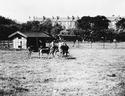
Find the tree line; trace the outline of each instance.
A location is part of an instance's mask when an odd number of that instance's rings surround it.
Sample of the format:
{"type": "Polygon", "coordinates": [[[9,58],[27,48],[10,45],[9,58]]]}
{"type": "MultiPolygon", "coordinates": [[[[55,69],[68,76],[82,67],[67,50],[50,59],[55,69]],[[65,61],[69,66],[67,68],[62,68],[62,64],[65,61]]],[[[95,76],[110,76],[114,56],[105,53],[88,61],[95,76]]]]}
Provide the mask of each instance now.
{"type": "Polygon", "coordinates": [[[20,23],[22,24],[15,22],[17,21],[15,21],[11,19],[10,19],[0,16],[0,40],[7,40],[9,35],[17,31],[24,32],[43,32],[48,35],[52,37],[56,37],[60,32],[60,31],[64,29],[62,27],[61,25],[57,23],[54,25],[53,25],[51,20],[49,18],[42,22],[38,21],[28,21],[25,23],[20,23]]]}
{"type": "MultiPolygon", "coordinates": [[[[109,23],[111,22],[107,17],[98,15],[99,16],[92,17],[88,16],[84,16],[76,21],[76,28],[71,29],[67,29],[67,32],[68,30],[69,34],[72,34],[76,36],[80,36],[82,39],[82,40],[94,42],[97,41],[108,41],[112,42],[115,38],[118,41],[125,41],[125,22],[125,18],[121,18],[117,21],[115,25],[116,25],[116,29],[110,28],[109,27],[109,23]]],[[[45,20],[40,22],[41,21],[28,21],[25,23],[18,23],[15,21],[11,19],[0,16],[0,39],[3,40],[8,39],[8,35],[9,35],[17,31],[26,32],[44,32],[44,33],[56,38],[60,33],[61,30],[65,30],[64,29],[61,25],[57,23],[53,25],[51,20],[49,18],[45,20]]]]}
{"type": "Polygon", "coordinates": [[[118,41],[124,41],[125,33],[124,28],[125,30],[125,20],[124,18],[120,18],[115,24],[116,25],[116,29],[110,28],[109,29],[109,24],[112,22],[108,19],[106,18],[108,17],[102,16],[97,16],[93,17],[87,16],[83,16],[82,18],[76,21],[76,29],[74,30],[78,31],[75,33],[78,34],[83,37],[84,40],[95,42],[96,41],[107,41],[112,42],[114,39],[118,41]]]}

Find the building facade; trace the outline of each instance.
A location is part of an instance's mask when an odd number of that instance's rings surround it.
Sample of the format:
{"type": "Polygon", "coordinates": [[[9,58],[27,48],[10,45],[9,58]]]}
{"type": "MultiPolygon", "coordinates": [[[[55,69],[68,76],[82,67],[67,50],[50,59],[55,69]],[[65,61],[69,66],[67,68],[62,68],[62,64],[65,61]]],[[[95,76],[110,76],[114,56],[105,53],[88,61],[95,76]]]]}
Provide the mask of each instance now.
{"type": "MultiPolygon", "coordinates": [[[[116,27],[116,23],[122,18],[119,16],[115,17],[117,16],[110,16],[112,17],[107,17],[111,22],[109,24],[108,28],[111,28],[115,30],[118,29],[116,27]]],[[[123,18],[124,18],[124,17],[123,16],[123,18]]]]}
{"type": "Polygon", "coordinates": [[[18,36],[20,37],[17,37],[12,40],[13,42],[13,48],[18,49],[26,49],[27,48],[26,43],[27,43],[27,39],[24,37],[18,36]]]}
{"type": "MultiPolygon", "coordinates": [[[[76,28],[76,24],[75,24],[77,20],[81,18],[81,17],[76,16],[78,17],[73,16],[69,17],[70,16],[64,17],[59,17],[61,16],[53,17],[53,16],[50,18],[49,19],[52,21],[52,25],[54,25],[58,23],[58,24],[62,25],[64,29],[69,29],[76,28]]],[[[116,16],[112,15],[111,17],[107,17],[107,20],[108,18],[111,22],[109,24],[109,28],[115,29],[116,31],[116,25],[115,25],[118,20],[120,20],[121,17],[120,16],[116,16]]],[[[48,17],[42,16],[44,17],[39,18],[41,17],[34,17],[31,19],[30,17],[30,21],[34,21],[32,20],[36,21],[40,21],[41,23],[45,21],[47,19],[49,18],[48,17]]],[[[122,18],[124,18],[123,16],[122,18]]]]}
{"type": "Polygon", "coordinates": [[[18,31],[16,32],[15,32],[9,35],[8,37],[12,42],[12,49],[26,49],[30,46],[32,46],[37,49],[35,50],[38,50],[40,44],[39,41],[42,41],[40,42],[45,41],[46,41],[52,38],[48,35],[43,33],[37,32],[27,32],[23,33],[19,31],[18,31]]]}
{"type": "MultiPolygon", "coordinates": [[[[65,29],[71,29],[76,27],[76,24],[75,24],[78,19],[80,19],[80,17],[76,16],[78,17],[71,16],[73,17],[66,16],[68,17],[62,17],[56,16],[58,17],[53,17],[49,18],[51,21],[52,21],[52,25],[54,25],[58,23],[59,24],[65,29]]],[[[48,20],[48,18],[43,16],[44,17],[38,18],[40,17],[35,17],[32,19],[30,20],[40,21],[41,23],[45,21],[47,18],[48,20]]]]}

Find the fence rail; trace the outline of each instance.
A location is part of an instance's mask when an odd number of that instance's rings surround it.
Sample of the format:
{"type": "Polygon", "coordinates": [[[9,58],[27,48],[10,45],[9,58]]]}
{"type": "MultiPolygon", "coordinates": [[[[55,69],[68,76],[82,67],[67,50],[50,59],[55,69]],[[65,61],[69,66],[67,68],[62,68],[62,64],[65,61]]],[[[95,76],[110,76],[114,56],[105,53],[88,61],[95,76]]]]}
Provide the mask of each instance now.
{"type": "Polygon", "coordinates": [[[78,44],[78,42],[74,44],[73,42],[67,42],[67,44],[71,47],[69,48],[73,47],[76,48],[74,47],[83,48],[92,48],[103,49],[101,48],[110,49],[114,49],[112,48],[116,49],[114,48],[121,49],[125,49],[125,42],[121,42],[111,43],[103,42],[105,43],[101,42],[92,43],[90,42],[79,42],[78,44]]]}
{"type": "MultiPolygon", "coordinates": [[[[119,49],[125,49],[125,42],[115,42],[117,43],[113,42],[115,43],[101,42],[97,42],[93,43],[89,42],[76,42],[75,44],[72,42],[67,42],[68,46],[71,48],[92,48],[103,49],[101,48],[110,49],[116,48],[119,49]]],[[[0,49],[7,49],[12,48],[13,44],[12,41],[8,40],[4,40],[0,41],[0,49]]]]}
{"type": "Polygon", "coordinates": [[[11,40],[1,40],[0,43],[0,49],[7,49],[12,48],[12,46],[13,44],[11,40]]]}

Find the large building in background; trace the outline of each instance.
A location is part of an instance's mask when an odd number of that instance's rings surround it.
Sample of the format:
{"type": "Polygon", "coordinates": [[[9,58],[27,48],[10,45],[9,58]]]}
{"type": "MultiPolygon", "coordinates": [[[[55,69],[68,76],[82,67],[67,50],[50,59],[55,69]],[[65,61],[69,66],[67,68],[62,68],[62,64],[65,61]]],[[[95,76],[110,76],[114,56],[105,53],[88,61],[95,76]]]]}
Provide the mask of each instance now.
{"type": "MultiPolygon", "coordinates": [[[[77,20],[81,18],[81,17],[76,16],[78,17],[73,16],[69,17],[70,16],[64,17],[58,17],[60,16],[53,17],[53,16],[50,18],[49,19],[52,21],[52,25],[54,25],[58,23],[58,24],[63,25],[61,26],[65,29],[69,29],[76,28],[76,24],[75,24],[77,20]]],[[[121,17],[120,16],[116,16],[112,15],[111,17],[107,17],[111,22],[109,24],[109,28],[111,28],[115,30],[116,30],[116,25],[115,25],[118,20],[120,20],[121,17]]],[[[48,17],[42,16],[44,17],[36,17],[30,18],[30,21],[34,21],[32,20],[36,21],[40,21],[41,23],[45,21],[47,19],[49,18],[48,17]]]]}
{"type": "MultiPolygon", "coordinates": [[[[71,29],[76,27],[75,22],[79,19],[81,18],[77,16],[78,17],[71,16],[73,17],[66,16],[68,17],[62,17],[56,16],[58,17],[53,17],[49,18],[52,22],[52,25],[54,25],[58,23],[58,24],[63,25],[61,26],[65,29],[71,29]]],[[[34,18],[29,20],[31,20],[40,21],[41,23],[45,21],[47,18],[48,20],[48,17],[46,17],[42,16],[44,17],[39,18],[41,17],[32,17],[34,18]]]]}
{"type": "Polygon", "coordinates": [[[115,16],[114,15],[110,17],[106,17],[112,22],[109,23],[109,27],[107,28],[113,28],[111,29],[117,30],[116,25],[117,22],[122,18],[123,18],[125,17],[115,16]]]}

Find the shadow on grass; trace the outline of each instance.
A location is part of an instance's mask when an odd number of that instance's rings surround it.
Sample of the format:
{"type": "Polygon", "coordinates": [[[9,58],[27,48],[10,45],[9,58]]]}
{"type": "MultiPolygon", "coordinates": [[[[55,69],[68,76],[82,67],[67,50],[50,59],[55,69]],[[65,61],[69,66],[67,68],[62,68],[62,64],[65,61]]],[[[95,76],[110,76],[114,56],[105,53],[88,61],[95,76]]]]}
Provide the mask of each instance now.
{"type": "Polygon", "coordinates": [[[45,56],[47,57],[43,56],[45,57],[40,56],[42,57],[37,56],[33,56],[28,59],[52,59],[54,57],[45,56]]]}

